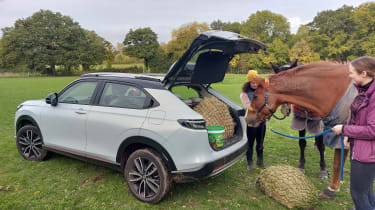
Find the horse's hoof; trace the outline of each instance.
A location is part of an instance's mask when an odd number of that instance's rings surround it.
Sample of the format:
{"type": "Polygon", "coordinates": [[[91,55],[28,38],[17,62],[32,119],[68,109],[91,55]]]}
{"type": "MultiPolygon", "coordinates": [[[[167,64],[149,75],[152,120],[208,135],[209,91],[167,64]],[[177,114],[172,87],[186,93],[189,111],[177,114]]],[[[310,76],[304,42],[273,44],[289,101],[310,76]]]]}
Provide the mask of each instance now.
{"type": "Polygon", "coordinates": [[[320,193],[319,196],[320,199],[331,199],[335,198],[335,191],[332,191],[327,188],[323,190],[324,191],[320,193]]]}
{"type": "Polygon", "coordinates": [[[321,170],[318,175],[319,178],[322,179],[328,179],[328,171],[326,170],[321,170]]]}
{"type": "Polygon", "coordinates": [[[299,168],[302,173],[305,174],[305,169],[303,168],[299,168]]]}

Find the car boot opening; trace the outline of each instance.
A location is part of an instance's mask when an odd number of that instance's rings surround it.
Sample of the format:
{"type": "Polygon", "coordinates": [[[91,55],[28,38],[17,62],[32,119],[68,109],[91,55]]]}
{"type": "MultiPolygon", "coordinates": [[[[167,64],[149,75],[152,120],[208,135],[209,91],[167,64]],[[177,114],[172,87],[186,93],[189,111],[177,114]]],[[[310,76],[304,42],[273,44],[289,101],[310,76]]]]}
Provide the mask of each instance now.
{"type": "Polygon", "coordinates": [[[221,150],[230,146],[238,141],[242,138],[242,131],[240,122],[239,117],[235,115],[231,107],[226,104],[221,100],[217,97],[209,93],[204,87],[191,85],[189,86],[180,86],[172,88],[172,92],[178,97],[187,105],[202,116],[206,122],[206,126],[222,126],[224,129],[224,138],[216,143],[216,139],[209,138],[211,147],[215,150],[221,150]]]}

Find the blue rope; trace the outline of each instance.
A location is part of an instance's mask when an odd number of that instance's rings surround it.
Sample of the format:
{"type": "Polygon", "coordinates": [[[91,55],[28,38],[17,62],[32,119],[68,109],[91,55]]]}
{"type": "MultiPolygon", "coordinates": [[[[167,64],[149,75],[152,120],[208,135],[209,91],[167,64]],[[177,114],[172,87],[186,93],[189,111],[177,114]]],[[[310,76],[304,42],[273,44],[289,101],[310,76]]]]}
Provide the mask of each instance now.
{"type": "Polygon", "coordinates": [[[291,138],[296,139],[304,139],[313,138],[318,136],[323,135],[327,133],[332,131],[332,129],[331,128],[322,132],[311,136],[299,137],[289,135],[285,134],[279,132],[274,130],[271,127],[271,131],[282,136],[291,138]]]}
{"type": "MultiPolygon", "coordinates": [[[[332,128],[326,130],[322,132],[311,136],[299,137],[289,135],[281,133],[282,132],[275,131],[275,130],[271,128],[271,131],[279,135],[290,138],[297,139],[304,139],[313,138],[318,136],[323,135],[327,133],[332,131],[332,128]]],[[[344,144],[343,137],[344,136],[340,135],[341,145],[341,157],[340,174],[340,180],[343,181],[343,171],[344,153],[344,144]]]]}

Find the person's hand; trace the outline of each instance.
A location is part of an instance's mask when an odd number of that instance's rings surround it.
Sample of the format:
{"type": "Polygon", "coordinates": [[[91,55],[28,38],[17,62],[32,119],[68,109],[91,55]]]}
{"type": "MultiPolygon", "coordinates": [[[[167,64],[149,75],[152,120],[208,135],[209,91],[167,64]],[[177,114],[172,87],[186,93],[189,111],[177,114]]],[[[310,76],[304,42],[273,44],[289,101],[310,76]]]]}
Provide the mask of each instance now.
{"type": "Polygon", "coordinates": [[[344,145],[345,147],[349,147],[350,145],[350,144],[349,140],[347,136],[344,136],[344,145]]]}
{"type": "Polygon", "coordinates": [[[335,126],[332,128],[332,130],[336,135],[340,135],[342,133],[342,129],[343,125],[340,124],[335,126]]]}

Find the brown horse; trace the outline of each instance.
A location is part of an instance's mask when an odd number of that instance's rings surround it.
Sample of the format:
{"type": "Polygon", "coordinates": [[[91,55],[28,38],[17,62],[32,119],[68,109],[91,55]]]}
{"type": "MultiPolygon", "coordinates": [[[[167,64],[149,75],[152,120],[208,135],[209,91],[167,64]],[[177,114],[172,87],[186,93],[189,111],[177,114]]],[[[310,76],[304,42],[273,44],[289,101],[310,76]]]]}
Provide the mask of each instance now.
{"type": "MultiPolygon", "coordinates": [[[[318,174],[318,177],[322,179],[328,179],[328,172],[326,169],[326,165],[324,155],[325,157],[325,146],[323,142],[323,135],[320,135],[315,137],[315,146],[318,148],[320,156],[320,170],[318,174]]],[[[299,137],[305,137],[307,127],[312,126],[320,126],[321,122],[321,120],[319,120],[320,116],[315,116],[314,119],[306,120],[310,117],[308,113],[312,111],[306,109],[301,107],[298,109],[306,111],[301,115],[300,113],[298,118],[302,120],[303,120],[306,125],[304,129],[298,131],[299,135],[299,137]]],[[[299,139],[300,158],[299,159],[299,167],[304,174],[305,172],[305,161],[306,163],[305,157],[306,139],[299,139]]],[[[273,70],[274,70],[275,74],[288,70],[297,66],[301,65],[303,64],[298,64],[298,60],[296,59],[295,61],[290,64],[287,64],[279,67],[274,65],[275,64],[270,63],[273,70]]],[[[286,114],[289,114],[290,108],[288,109],[286,114]]],[[[289,103],[287,106],[290,107],[289,103]]]]}
{"type": "MultiPolygon", "coordinates": [[[[269,77],[269,84],[266,84],[265,80],[259,77],[255,79],[258,85],[257,89],[254,93],[254,97],[247,113],[247,121],[249,125],[258,126],[260,122],[264,121],[272,116],[278,107],[282,104],[290,103],[301,106],[316,112],[323,118],[327,118],[338,102],[348,90],[352,83],[351,79],[348,77],[349,73],[349,68],[347,64],[338,64],[323,62],[309,64],[296,67],[269,77]]],[[[340,149],[335,149],[335,154],[333,166],[333,173],[330,185],[328,189],[332,191],[337,191],[340,185],[339,178],[340,165],[341,161],[340,156],[340,149]]],[[[336,110],[336,115],[349,116],[349,108],[351,102],[345,102],[343,106],[336,110]]],[[[348,152],[349,151],[345,150],[345,160],[348,152]]],[[[351,99],[355,98],[351,96],[351,99]]]]}

